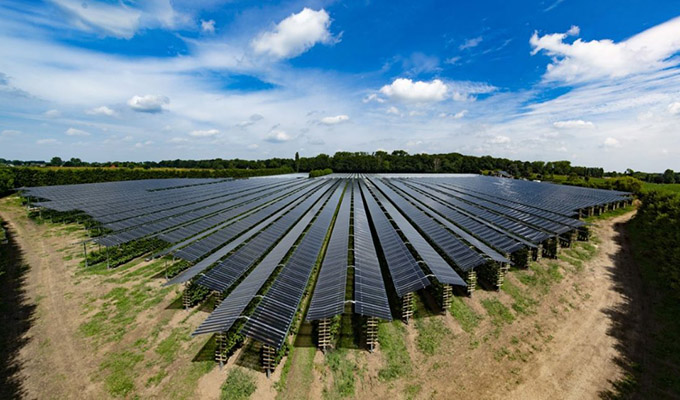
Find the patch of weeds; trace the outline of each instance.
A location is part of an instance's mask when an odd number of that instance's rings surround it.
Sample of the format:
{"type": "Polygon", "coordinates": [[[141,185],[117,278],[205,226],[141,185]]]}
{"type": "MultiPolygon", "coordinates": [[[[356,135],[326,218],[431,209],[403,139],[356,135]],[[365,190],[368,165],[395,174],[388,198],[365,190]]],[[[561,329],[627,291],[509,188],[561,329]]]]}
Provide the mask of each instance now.
{"type": "Polygon", "coordinates": [[[406,386],[404,393],[407,400],[411,400],[415,398],[420,392],[422,388],[422,384],[410,384],[406,386]]]}
{"type": "Polygon", "coordinates": [[[239,368],[236,368],[231,370],[221,388],[220,399],[223,400],[242,400],[249,399],[251,395],[255,392],[257,388],[255,379],[252,375],[239,368]]]}
{"type": "Polygon", "coordinates": [[[536,313],[535,309],[538,302],[527,294],[527,293],[511,282],[505,279],[502,286],[502,290],[512,297],[514,301],[512,307],[518,314],[531,315],[536,313]]]}
{"type": "Polygon", "coordinates": [[[500,361],[504,358],[508,357],[510,355],[510,351],[505,347],[501,347],[501,348],[495,351],[494,354],[494,358],[496,361],[500,361]]]}
{"type": "Polygon", "coordinates": [[[416,342],[418,348],[424,355],[434,355],[439,348],[443,339],[451,333],[440,318],[417,318],[415,325],[418,331],[418,335],[416,342]]]}
{"type": "Polygon", "coordinates": [[[400,321],[393,321],[386,323],[380,323],[378,329],[378,340],[380,344],[380,348],[386,362],[384,368],[379,371],[378,375],[381,380],[393,380],[406,375],[410,373],[412,369],[411,361],[404,340],[405,330],[400,321]]]}
{"type": "Polygon", "coordinates": [[[329,389],[324,389],[324,398],[329,399],[349,398],[354,396],[355,390],[355,377],[354,372],[355,364],[347,358],[347,351],[341,349],[327,354],[325,358],[326,363],[331,371],[333,378],[333,386],[329,389]]]}
{"type": "Polygon", "coordinates": [[[515,318],[511,311],[497,299],[486,299],[481,301],[482,305],[486,310],[491,319],[493,326],[500,327],[505,324],[509,324],[513,322],[515,318]]]}
{"type": "Polygon", "coordinates": [[[168,374],[166,370],[161,370],[156,374],[151,377],[147,380],[146,385],[147,387],[156,386],[165,378],[168,374]]]}
{"type": "Polygon", "coordinates": [[[128,351],[109,353],[106,360],[101,365],[101,369],[108,373],[104,381],[105,386],[108,392],[115,397],[125,397],[134,390],[134,383],[135,375],[133,369],[144,358],[142,354],[135,353],[128,351]]]}
{"type": "Polygon", "coordinates": [[[465,303],[460,297],[454,296],[452,299],[452,303],[450,309],[452,315],[459,323],[464,331],[469,333],[473,331],[479,324],[482,318],[482,316],[478,314],[468,306],[465,303]]]}
{"type": "Polygon", "coordinates": [[[177,353],[181,346],[181,341],[186,341],[188,337],[188,332],[184,329],[180,328],[176,328],[172,330],[169,336],[161,341],[155,349],[155,352],[160,356],[162,361],[166,364],[170,364],[174,360],[177,353]]]}
{"type": "Polygon", "coordinates": [[[560,282],[563,278],[557,263],[552,262],[545,268],[539,263],[531,262],[528,270],[523,270],[517,271],[516,277],[524,285],[538,289],[543,294],[547,294],[551,285],[554,283],[560,282]]]}

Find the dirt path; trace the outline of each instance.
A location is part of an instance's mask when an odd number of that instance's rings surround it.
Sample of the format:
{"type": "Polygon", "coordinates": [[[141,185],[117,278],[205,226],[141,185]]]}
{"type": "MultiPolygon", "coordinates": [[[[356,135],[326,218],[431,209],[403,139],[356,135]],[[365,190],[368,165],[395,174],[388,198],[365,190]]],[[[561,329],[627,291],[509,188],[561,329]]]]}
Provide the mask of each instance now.
{"type": "Polygon", "coordinates": [[[45,229],[26,218],[25,211],[21,208],[4,206],[2,212],[2,217],[6,220],[11,235],[22,252],[23,262],[30,266],[25,283],[26,295],[37,308],[32,325],[26,334],[27,343],[21,350],[19,355],[22,366],[20,374],[27,398],[94,398],[102,394],[89,378],[96,370],[97,363],[93,359],[86,343],[78,338],[77,330],[84,317],[81,314],[80,299],[76,299],[69,295],[73,292],[71,273],[64,259],[65,251],[58,251],[66,245],[68,251],[74,251],[77,243],[64,243],[64,238],[55,236],[45,237],[45,229]]]}
{"type": "Polygon", "coordinates": [[[599,254],[588,263],[589,272],[583,285],[587,286],[590,302],[578,312],[566,315],[562,324],[554,333],[550,351],[539,353],[528,370],[523,383],[510,392],[498,397],[513,399],[577,399],[596,398],[601,391],[608,389],[611,381],[619,377],[621,370],[614,360],[620,356],[617,347],[617,339],[608,334],[616,322],[610,319],[607,310],[618,308],[627,301],[626,296],[617,289],[612,273],[618,273],[618,279],[625,278],[631,279],[629,288],[640,291],[640,287],[635,281],[635,266],[628,249],[622,248],[625,244],[623,223],[627,222],[634,214],[630,213],[605,222],[597,229],[597,234],[601,241],[599,254]]]}

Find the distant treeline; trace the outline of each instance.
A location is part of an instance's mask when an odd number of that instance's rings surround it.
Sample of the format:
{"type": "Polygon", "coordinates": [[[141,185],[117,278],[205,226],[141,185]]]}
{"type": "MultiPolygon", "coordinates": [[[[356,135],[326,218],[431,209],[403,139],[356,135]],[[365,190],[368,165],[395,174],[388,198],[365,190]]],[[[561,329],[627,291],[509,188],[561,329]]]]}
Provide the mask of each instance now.
{"type": "Polygon", "coordinates": [[[150,169],[138,168],[124,168],[76,167],[72,168],[56,167],[0,167],[0,194],[7,193],[14,188],[23,187],[74,184],[145,179],[186,178],[220,178],[231,177],[238,178],[293,173],[291,167],[285,166],[278,168],[248,169],[199,169],[157,168],[150,169]]]}

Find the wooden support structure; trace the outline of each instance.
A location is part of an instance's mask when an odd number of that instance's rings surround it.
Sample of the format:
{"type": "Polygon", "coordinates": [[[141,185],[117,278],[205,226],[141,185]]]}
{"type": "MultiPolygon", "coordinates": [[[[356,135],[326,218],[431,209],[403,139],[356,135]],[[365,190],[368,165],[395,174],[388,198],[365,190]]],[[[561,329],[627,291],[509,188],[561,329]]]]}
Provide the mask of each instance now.
{"type": "Polygon", "coordinates": [[[452,299],[453,295],[452,286],[447,284],[443,284],[445,285],[442,285],[442,312],[445,313],[451,307],[452,299]]]}
{"type": "Polygon", "coordinates": [[[263,369],[269,379],[271,373],[273,372],[276,366],[275,364],[276,356],[276,350],[271,346],[264,344],[263,343],[261,351],[261,360],[263,369]]]}
{"type": "Polygon", "coordinates": [[[558,242],[559,242],[558,238],[554,237],[551,237],[544,242],[543,249],[543,257],[555,259],[557,257],[559,246],[558,242]]]}
{"type": "Polygon", "coordinates": [[[541,258],[543,254],[543,245],[540,243],[539,243],[536,248],[535,248],[531,250],[532,256],[532,260],[535,261],[539,261],[541,258]]]}
{"type": "Polygon", "coordinates": [[[188,285],[185,283],[183,292],[182,297],[184,309],[188,311],[191,305],[191,301],[190,296],[188,289],[188,285]]]}
{"type": "Polygon", "coordinates": [[[509,264],[507,263],[502,263],[498,262],[497,264],[496,262],[496,289],[499,290],[501,289],[504,279],[504,277],[507,273],[509,270],[509,264]]]}
{"type": "Polygon", "coordinates": [[[402,315],[402,321],[408,324],[410,319],[413,315],[414,310],[413,309],[413,292],[409,292],[402,297],[402,305],[401,309],[402,315]]]}
{"type": "Polygon", "coordinates": [[[378,342],[378,321],[377,317],[368,317],[366,323],[366,343],[368,350],[372,353],[375,349],[378,342]]]}
{"type": "Polygon", "coordinates": [[[324,318],[318,321],[318,346],[321,351],[325,353],[331,346],[331,337],[330,330],[331,320],[328,318],[324,318]]]}
{"type": "Polygon", "coordinates": [[[590,233],[588,227],[584,226],[578,229],[578,233],[577,236],[579,241],[588,241],[590,233]]]}
{"type": "Polygon", "coordinates": [[[220,304],[222,300],[222,292],[218,290],[213,290],[211,293],[212,298],[213,296],[214,302],[214,309],[216,309],[220,304]]]}
{"type": "Polygon", "coordinates": [[[89,265],[88,266],[88,261],[87,250],[86,243],[84,240],[83,245],[84,255],[85,265],[86,269],[89,265]]]}
{"type": "Polygon", "coordinates": [[[476,287],[477,279],[476,273],[477,272],[472,269],[467,272],[466,280],[467,284],[467,292],[468,296],[471,296],[474,292],[476,287]]]}
{"type": "Polygon", "coordinates": [[[215,361],[219,363],[221,370],[228,359],[227,352],[226,346],[227,348],[227,332],[218,332],[215,336],[215,344],[216,342],[215,351],[215,361]]]}

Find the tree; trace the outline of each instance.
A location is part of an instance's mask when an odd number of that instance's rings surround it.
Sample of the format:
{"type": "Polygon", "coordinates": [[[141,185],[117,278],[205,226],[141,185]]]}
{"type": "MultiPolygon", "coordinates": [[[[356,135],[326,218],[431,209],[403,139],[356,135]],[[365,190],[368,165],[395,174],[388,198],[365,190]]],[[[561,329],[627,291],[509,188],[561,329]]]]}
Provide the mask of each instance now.
{"type": "Polygon", "coordinates": [[[666,169],[663,175],[663,182],[669,184],[675,183],[675,174],[673,170],[669,169],[666,169]]]}
{"type": "Polygon", "coordinates": [[[59,157],[53,157],[50,162],[50,165],[53,166],[62,166],[63,162],[61,158],[59,157]]]}
{"type": "Polygon", "coordinates": [[[297,151],[295,154],[295,160],[296,172],[300,173],[299,172],[300,164],[300,159],[299,154],[297,151]]]}

